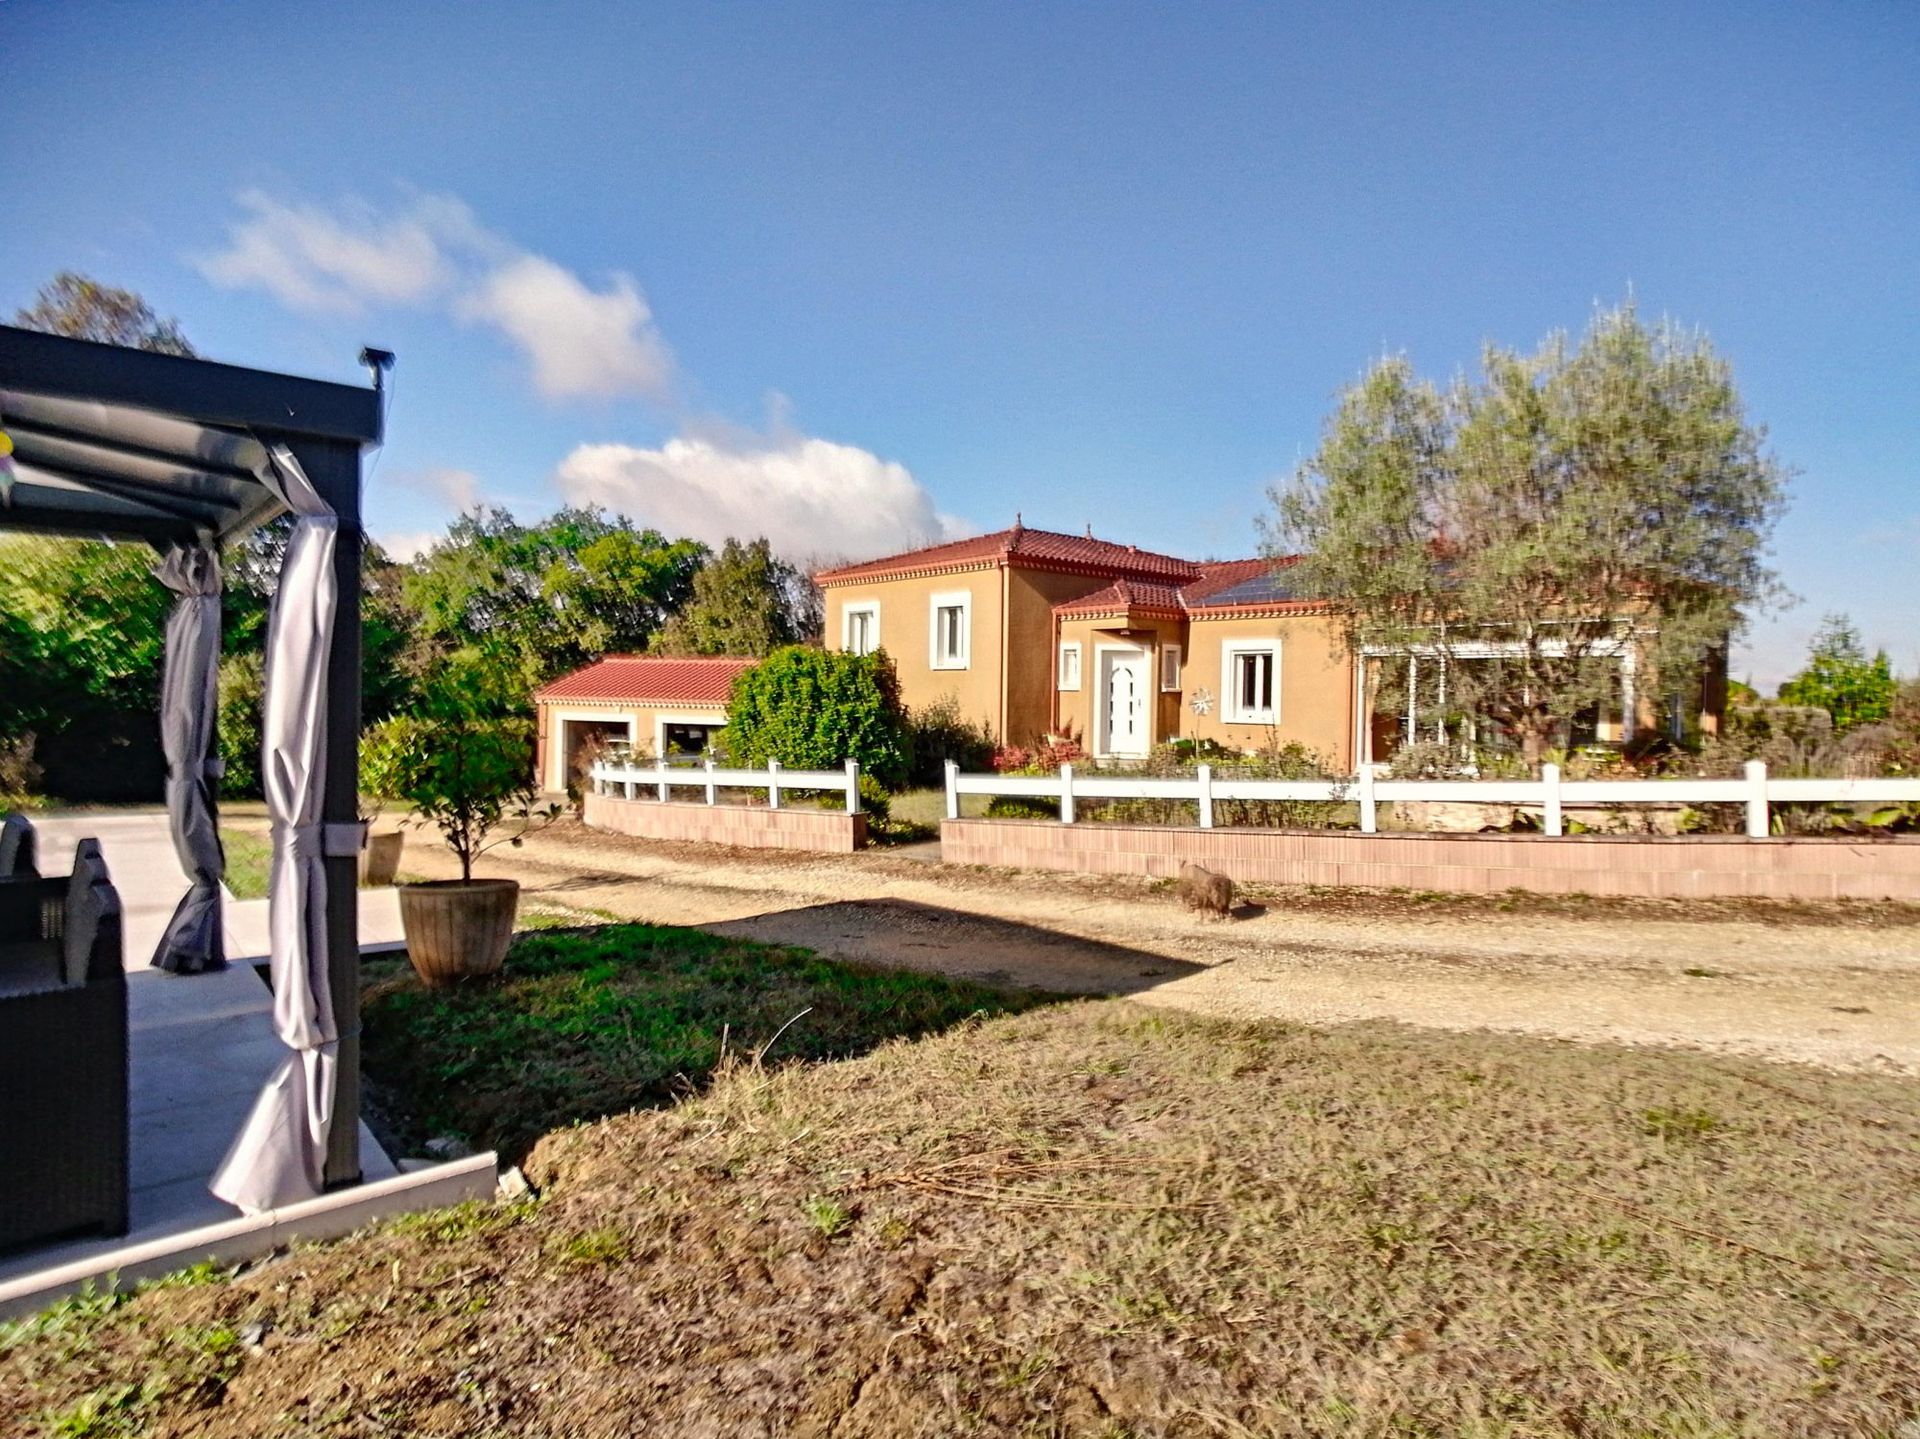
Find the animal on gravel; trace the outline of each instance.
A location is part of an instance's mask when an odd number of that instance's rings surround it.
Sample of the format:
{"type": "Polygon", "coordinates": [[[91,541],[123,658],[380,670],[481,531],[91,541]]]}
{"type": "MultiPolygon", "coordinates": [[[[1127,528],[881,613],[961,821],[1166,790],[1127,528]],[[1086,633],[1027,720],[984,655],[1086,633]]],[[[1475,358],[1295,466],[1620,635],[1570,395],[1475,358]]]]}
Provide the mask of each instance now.
{"type": "Polygon", "coordinates": [[[1222,917],[1230,915],[1234,904],[1234,885],[1229,877],[1190,862],[1181,865],[1175,890],[1190,910],[1222,917]]]}

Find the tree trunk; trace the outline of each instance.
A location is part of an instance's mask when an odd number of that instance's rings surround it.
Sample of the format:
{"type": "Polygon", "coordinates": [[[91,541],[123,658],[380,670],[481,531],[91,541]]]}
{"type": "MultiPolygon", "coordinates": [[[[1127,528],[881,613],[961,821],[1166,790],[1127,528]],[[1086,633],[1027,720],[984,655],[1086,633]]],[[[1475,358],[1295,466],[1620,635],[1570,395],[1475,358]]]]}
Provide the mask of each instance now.
{"type": "Polygon", "coordinates": [[[1537,774],[1550,747],[1553,726],[1550,718],[1542,715],[1530,714],[1522,718],[1517,727],[1523,761],[1531,771],[1537,774]]]}

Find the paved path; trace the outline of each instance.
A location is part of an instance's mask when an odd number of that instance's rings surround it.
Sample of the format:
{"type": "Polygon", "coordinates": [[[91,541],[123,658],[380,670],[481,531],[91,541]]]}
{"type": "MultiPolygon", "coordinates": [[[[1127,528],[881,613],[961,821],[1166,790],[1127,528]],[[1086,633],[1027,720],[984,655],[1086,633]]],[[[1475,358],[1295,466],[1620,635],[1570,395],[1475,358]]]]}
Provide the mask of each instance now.
{"type": "MultiPolygon", "coordinates": [[[[522,878],[527,905],[548,902],[812,949],[835,957],[1074,992],[1118,994],[1216,1016],[1335,1023],[1369,1018],[1451,1029],[1489,1028],[1586,1041],[1671,1045],[1920,1075],[1920,926],[1911,907],[1828,907],[1487,900],[1424,906],[1410,896],[1276,892],[1224,922],[1187,913],[1163,885],[1111,877],[966,869],[871,851],[852,856],[798,855],[652,843],[586,830],[571,821],[485,858],[482,872],[522,878]]],[[[451,870],[441,846],[410,843],[404,868],[432,878],[451,870]]]]}
{"type": "MultiPolygon", "coordinates": [[[[125,941],[124,964],[130,974],[146,971],[188,882],[176,856],[164,814],[157,809],[86,812],[34,816],[41,872],[51,875],[69,872],[74,845],[83,838],[98,838],[122,903],[125,941]]],[[[268,903],[265,899],[237,900],[228,892],[223,909],[227,956],[234,964],[265,959],[268,954],[268,903]]],[[[386,889],[360,892],[360,939],[363,950],[398,945],[402,939],[396,890],[386,889]]],[[[263,822],[248,825],[264,833],[263,822]]]]}
{"type": "MultiPolygon", "coordinates": [[[[175,856],[163,813],[118,811],[35,817],[43,874],[62,874],[70,868],[73,847],[81,838],[97,837],[123,906],[129,1005],[131,1233],[121,1239],[88,1241],[28,1252],[0,1264],[0,1280],[102,1250],[133,1244],[234,1217],[235,1210],[206,1191],[208,1183],[262,1085],[286,1051],[271,1029],[271,992],[250,961],[266,955],[266,901],[226,901],[230,964],[223,972],[175,976],[150,968],[150,958],[187,883],[175,856]]],[[[391,1176],[396,1170],[371,1133],[361,1125],[363,1171],[368,1180],[391,1176]]],[[[364,893],[384,898],[362,907],[363,941],[369,916],[394,908],[391,937],[399,936],[392,891],[364,893]]]]}

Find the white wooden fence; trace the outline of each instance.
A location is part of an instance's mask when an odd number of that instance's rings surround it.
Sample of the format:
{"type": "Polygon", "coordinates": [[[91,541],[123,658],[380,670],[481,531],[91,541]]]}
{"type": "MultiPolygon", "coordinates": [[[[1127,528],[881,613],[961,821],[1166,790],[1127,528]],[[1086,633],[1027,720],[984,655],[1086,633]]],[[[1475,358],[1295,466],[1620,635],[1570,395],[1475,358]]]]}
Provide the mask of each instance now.
{"type": "Polygon", "coordinates": [[[1090,798],[1186,800],[1196,802],[1200,828],[1212,828],[1217,800],[1358,803],[1360,832],[1375,834],[1380,803],[1409,802],[1523,804],[1540,808],[1544,834],[1562,836],[1564,806],[1689,806],[1720,803],[1744,806],[1746,835],[1762,839],[1769,834],[1772,803],[1920,803],[1920,779],[1770,779],[1763,762],[1748,762],[1743,779],[1563,781],[1558,765],[1544,764],[1539,780],[1394,781],[1377,779],[1368,768],[1351,779],[1277,780],[1217,775],[1203,763],[1192,778],[1105,774],[1076,776],[1072,764],[1062,765],[1058,775],[962,774],[951,760],[946,767],[946,815],[958,819],[961,795],[1024,797],[1058,801],[1061,823],[1074,823],[1076,801],[1090,798]]]}
{"type": "Polygon", "coordinates": [[[721,788],[766,790],[770,809],[780,809],[783,791],[837,791],[843,794],[848,815],[862,812],[858,787],[860,770],[856,761],[847,760],[842,770],[826,771],[786,770],[778,761],[770,761],[765,769],[720,769],[710,760],[699,766],[670,766],[662,759],[649,766],[600,760],[592,765],[589,776],[598,793],[636,799],[645,788],[660,802],[667,802],[675,788],[704,790],[705,804],[716,805],[721,788]]]}

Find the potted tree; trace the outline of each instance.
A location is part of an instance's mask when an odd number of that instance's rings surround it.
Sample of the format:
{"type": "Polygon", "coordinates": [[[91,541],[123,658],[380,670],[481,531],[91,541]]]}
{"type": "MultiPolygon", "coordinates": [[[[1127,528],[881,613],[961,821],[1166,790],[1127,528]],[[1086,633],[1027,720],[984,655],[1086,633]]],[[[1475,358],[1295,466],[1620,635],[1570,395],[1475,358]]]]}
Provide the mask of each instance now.
{"type": "Polygon", "coordinates": [[[526,721],[444,712],[434,716],[395,716],[370,729],[363,745],[363,782],[374,794],[406,804],[414,817],[411,823],[436,826],[460,863],[460,879],[404,884],[399,887],[401,917],[410,960],[423,981],[435,987],[499,971],[511,939],[519,888],[516,880],[474,878],[474,860],[500,845],[519,845],[527,831],[558,816],[558,806],[536,809],[532,772],[532,726],[526,721]]]}

